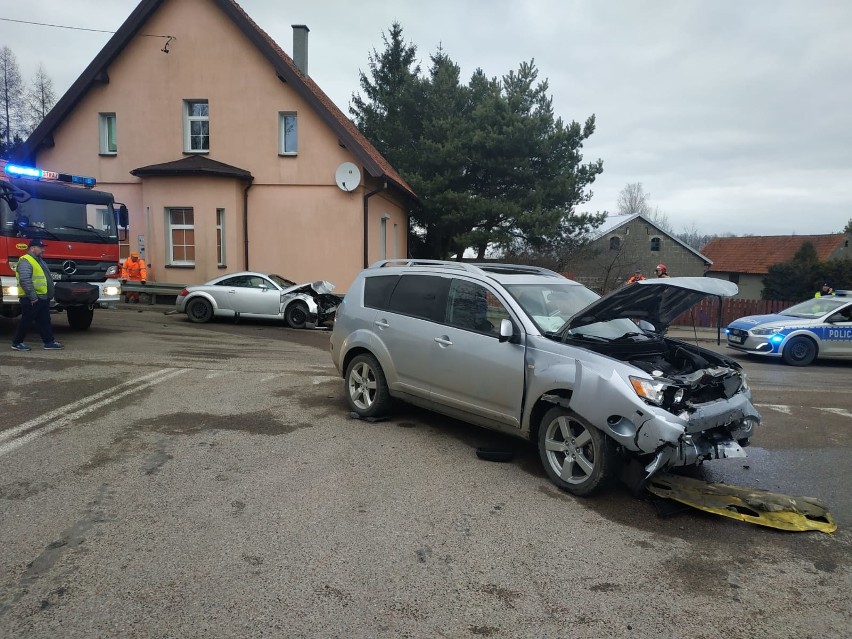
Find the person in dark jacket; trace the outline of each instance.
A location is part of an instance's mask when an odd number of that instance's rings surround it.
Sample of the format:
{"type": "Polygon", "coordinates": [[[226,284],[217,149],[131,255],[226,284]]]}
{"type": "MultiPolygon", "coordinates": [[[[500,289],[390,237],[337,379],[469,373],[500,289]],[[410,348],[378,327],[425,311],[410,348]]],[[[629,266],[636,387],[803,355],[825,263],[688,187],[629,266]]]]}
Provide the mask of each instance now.
{"type": "Polygon", "coordinates": [[[30,241],[26,252],[17,262],[16,271],[19,299],[22,315],[12,341],[12,350],[27,351],[33,350],[23,342],[31,324],[35,323],[44,344],[44,349],[55,350],[65,348],[62,344],[56,342],[52,330],[50,316],[50,302],[54,294],[54,285],[49,268],[42,256],[46,247],[42,240],[35,238],[30,241]]]}

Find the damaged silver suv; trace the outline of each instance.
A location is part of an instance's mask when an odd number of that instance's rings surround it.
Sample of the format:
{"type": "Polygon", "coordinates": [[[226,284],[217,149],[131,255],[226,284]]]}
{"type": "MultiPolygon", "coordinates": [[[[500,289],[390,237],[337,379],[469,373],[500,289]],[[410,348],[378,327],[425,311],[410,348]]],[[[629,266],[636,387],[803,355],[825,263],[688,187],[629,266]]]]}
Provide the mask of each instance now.
{"type": "Polygon", "coordinates": [[[624,461],[637,460],[644,469],[643,480],[666,468],[697,464],[713,459],[740,457],[759,419],[744,373],[737,362],[711,351],[663,336],[670,322],[706,296],[728,297],[737,293],[736,284],[711,278],[671,278],[639,281],[602,298],[584,286],[545,269],[526,266],[429,261],[380,261],[359,274],[338,310],[331,341],[331,356],[343,378],[349,407],[362,418],[388,414],[394,397],[468,422],[532,440],[553,484],[577,495],[589,495],[618,476],[624,461]]]}

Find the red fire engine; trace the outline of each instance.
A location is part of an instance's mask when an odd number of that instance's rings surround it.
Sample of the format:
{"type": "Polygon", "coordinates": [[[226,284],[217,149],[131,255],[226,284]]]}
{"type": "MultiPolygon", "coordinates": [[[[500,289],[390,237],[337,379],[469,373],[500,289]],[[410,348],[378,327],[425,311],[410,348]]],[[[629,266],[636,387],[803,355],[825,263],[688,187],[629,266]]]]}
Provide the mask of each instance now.
{"type": "Polygon", "coordinates": [[[119,232],[127,233],[128,215],[126,206],[115,204],[112,194],[94,190],[95,179],[23,166],[0,160],[0,281],[2,285],[2,299],[0,315],[12,318],[20,315],[19,294],[15,273],[18,260],[24,254],[31,239],[38,238],[45,242],[46,248],[43,256],[56,283],[55,300],[51,310],[66,312],[70,327],[84,331],[91,325],[95,307],[115,307],[121,296],[119,265],[119,232]]]}

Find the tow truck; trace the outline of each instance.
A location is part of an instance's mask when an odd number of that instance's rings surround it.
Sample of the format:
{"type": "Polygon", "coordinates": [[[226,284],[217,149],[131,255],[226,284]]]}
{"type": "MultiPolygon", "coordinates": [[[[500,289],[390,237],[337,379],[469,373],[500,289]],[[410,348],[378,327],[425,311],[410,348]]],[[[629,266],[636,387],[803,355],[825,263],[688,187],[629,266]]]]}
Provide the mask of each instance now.
{"type": "Polygon", "coordinates": [[[0,282],[2,289],[0,316],[11,318],[20,316],[19,289],[15,274],[18,261],[27,250],[29,241],[38,237],[47,245],[43,257],[56,284],[51,310],[66,313],[69,326],[76,330],[87,330],[92,323],[95,308],[115,308],[121,295],[119,256],[119,239],[126,239],[128,220],[127,206],[115,202],[112,194],[94,189],[96,182],[94,178],[46,170],[0,160],[0,282]]]}

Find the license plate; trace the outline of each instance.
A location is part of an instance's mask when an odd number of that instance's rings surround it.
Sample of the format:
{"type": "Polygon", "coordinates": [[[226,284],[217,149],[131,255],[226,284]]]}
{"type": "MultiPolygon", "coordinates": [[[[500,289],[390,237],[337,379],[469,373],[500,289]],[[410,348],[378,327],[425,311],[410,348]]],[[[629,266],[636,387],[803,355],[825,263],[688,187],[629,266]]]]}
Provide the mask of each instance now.
{"type": "Polygon", "coordinates": [[[729,335],[728,340],[733,343],[740,344],[744,343],[745,339],[744,337],[729,335]]]}
{"type": "Polygon", "coordinates": [[[51,272],[51,276],[54,281],[59,281],[63,278],[61,273],[51,272]]]}

